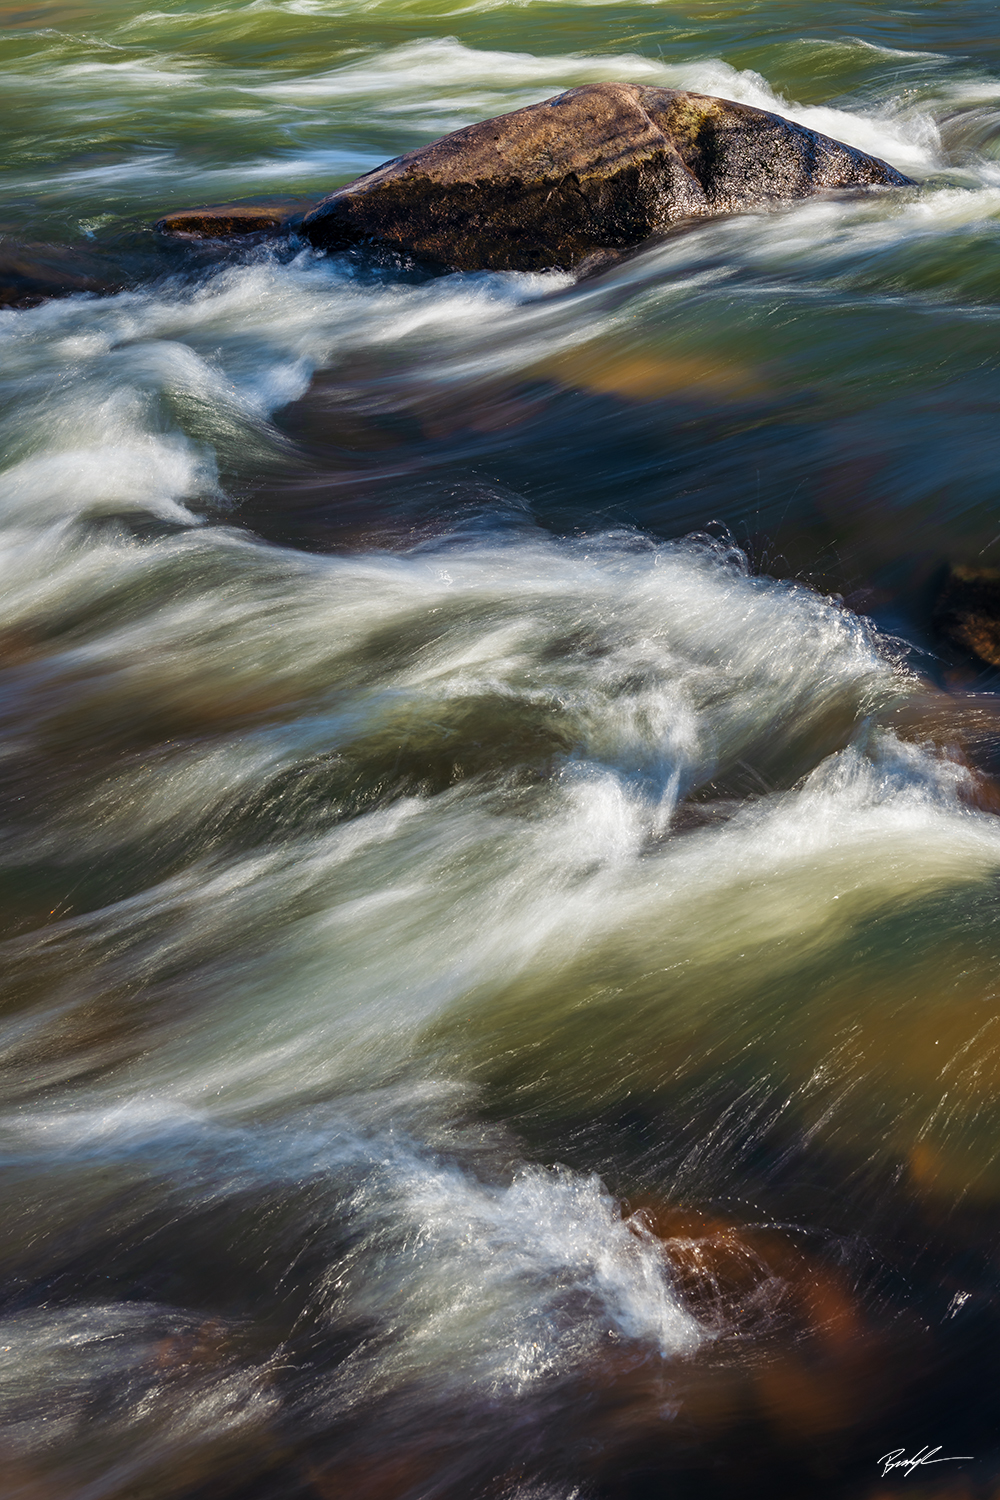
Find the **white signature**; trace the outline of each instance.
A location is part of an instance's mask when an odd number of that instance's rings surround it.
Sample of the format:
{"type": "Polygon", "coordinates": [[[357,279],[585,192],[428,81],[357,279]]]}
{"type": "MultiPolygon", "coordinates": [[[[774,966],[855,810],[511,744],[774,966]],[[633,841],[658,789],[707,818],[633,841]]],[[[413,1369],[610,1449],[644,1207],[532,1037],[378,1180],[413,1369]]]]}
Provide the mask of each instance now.
{"type": "Polygon", "coordinates": [[[936,1457],[941,1451],[941,1446],[933,1448],[923,1447],[912,1458],[907,1458],[903,1448],[896,1449],[882,1456],[877,1462],[883,1466],[881,1477],[885,1477],[891,1470],[904,1469],[908,1477],[917,1467],[945,1462],[971,1461],[972,1455],[963,1455],[947,1457],[936,1457]]]}

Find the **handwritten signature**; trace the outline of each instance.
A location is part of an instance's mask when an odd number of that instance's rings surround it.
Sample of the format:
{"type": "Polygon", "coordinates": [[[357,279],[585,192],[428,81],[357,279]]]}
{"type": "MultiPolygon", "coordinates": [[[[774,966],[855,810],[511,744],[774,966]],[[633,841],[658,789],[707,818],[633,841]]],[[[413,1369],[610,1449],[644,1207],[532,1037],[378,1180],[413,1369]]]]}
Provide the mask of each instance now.
{"type": "Polygon", "coordinates": [[[908,1478],[917,1467],[946,1462],[971,1461],[972,1455],[963,1455],[947,1457],[935,1457],[942,1451],[940,1446],[932,1448],[923,1447],[911,1458],[906,1457],[904,1448],[898,1448],[882,1456],[877,1462],[883,1466],[881,1477],[885,1477],[891,1470],[904,1469],[908,1478]]]}

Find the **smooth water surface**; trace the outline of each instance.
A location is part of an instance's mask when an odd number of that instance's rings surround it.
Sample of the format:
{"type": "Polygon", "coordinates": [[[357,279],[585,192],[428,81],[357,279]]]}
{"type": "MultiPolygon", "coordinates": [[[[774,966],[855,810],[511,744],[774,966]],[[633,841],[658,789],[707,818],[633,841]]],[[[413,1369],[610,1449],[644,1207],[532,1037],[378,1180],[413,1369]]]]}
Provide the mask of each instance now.
{"type": "Polygon", "coordinates": [[[1000,1485],[1000,1010],[1000,707],[995,678],[934,635],[933,602],[947,564],[1000,562],[1000,30],[994,5],[590,0],[308,0],[78,4],[2,5],[0,278],[58,272],[78,293],[0,312],[2,1073],[0,1465],[10,1500],[616,1500],[994,1495],[1000,1485]],[[150,227],[167,210],[239,197],[311,198],[452,128],[598,78],[688,87],[779,111],[890,160],[918,187],[701,224],[579,285],[564,273],[445,275],[297,246],[177,245],[150,227]],[[880,1455],[938,1447],[949,1464],[881,1475],[880,1455]]]}

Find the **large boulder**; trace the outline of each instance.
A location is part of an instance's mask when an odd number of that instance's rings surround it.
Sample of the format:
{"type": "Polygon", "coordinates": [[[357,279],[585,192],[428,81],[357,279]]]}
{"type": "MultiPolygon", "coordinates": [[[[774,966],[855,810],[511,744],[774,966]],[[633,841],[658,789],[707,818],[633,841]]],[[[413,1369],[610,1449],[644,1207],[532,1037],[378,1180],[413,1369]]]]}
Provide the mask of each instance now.
{"type": "Polygon", "coordinates": [[[303,219],[298,232],[318,247],[333,249],[369,242],[454,269],[538,270],[596,265],[663,233],[678,222],[769,207],[828,190],[907,185],[911,180],[883,161],[777,115],[738,103],[687,92],[623,83],[600,83],[573,89],[547,101],[461,129],[428,146],[392,160],[325,198],[303,219]]]}

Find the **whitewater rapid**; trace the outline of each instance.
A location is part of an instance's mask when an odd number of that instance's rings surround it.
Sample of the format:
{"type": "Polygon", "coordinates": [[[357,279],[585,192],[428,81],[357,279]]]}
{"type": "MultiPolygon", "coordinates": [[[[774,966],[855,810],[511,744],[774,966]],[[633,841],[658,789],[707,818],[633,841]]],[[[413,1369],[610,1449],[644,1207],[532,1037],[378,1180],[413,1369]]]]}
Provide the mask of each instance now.
{"type": "Polygon", "coordinates": [[[990,561],[1000,530],[996,501],[997,80],[991,54],[894,21],[820,12],[718,16],[599,1],[579,7],[253,1],[7,26],[6,236],[86,247],[119,267],[119,291],[0,311],[0,694],[0,961],[3,965],[0,1452],[24,1500],[327,1500],[327,1496],[633,1500],[675,1480],[715,1499],[743,1491],[749,1433],[765,1483],[867,1495],[869,1459],[924,1416],[921,1380],[948,1385],[957,1451],[987,1451],[993,1217],[1000,1194],[995,973],[1000,955],[993,686],[947,656],[929,624],[933,579],[953,555],[990,561]],[[600,78],[693,89],[772,109],[891,161],[920,186],[871,199],[834,198],[697,226],[588,283],[561,274],[441,276],[290,246],[169,250],[148,229],[166,209],[257,193],[317,194],[447,130],[600,78]]]}

